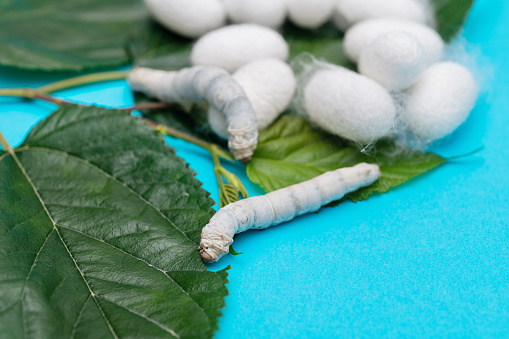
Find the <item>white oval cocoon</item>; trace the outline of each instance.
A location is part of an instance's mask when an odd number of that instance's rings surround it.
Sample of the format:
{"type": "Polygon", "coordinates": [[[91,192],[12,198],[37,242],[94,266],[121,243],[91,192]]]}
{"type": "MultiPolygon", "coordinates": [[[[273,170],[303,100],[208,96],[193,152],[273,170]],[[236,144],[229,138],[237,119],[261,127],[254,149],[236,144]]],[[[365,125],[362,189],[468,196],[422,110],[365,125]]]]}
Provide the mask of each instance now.
{"type": "Polygon", "coordinates": [[[294,24],[300,27],[312,29],[320,27],[330,19],[334,12],[334,0],[287,0],[288,17],[294,24]]]}
{"type": "Polygon", "coordinates": [[[444,62],[432,66],[425,71],[414,86],[410,90],[406,106],[402,113],[402,117],[413,134],[421,138],[423,142],[428,143],[442,138],[451,133],[464,122],[475,105],[478,93],[478,89],[474,78],[467,68],[453,62],[444,62]]]}
{"type": "Polygon", "coordinates": [[[309,120],[328,132],[359,143],[370,143],[386,135],[393,127],[396,113],[392,99],[387,90],[372,80],[366,77],[341,67],[336,67],[329,69],[323,69],[314,74],[304,89],[304,104],[309,120]]]}
{"type": "Polygon", "coordinates": [[[393,90],[404,90],[411,86],[421,74],[427,66],[427,59],[424,49],[418,41],[410,35],[406,33],[398,31],[393,31],[380,36],[365,49],[361,55],[359,62],[359,72],[367,76],[376,81],[386,88],[393,90]]]}
{"type": "Polygon", "coordinates": [[[273,28],[279,28],[284,22],[286,15],[285,0],[223,0],[226,11],[231,21],[235,23],[253,23],[273,28]]]}
{"type": "Polygon", "coordinates": [[[418,23],[390,20],[376,19],[378,20],[370,20],[362,22],[354,26],[345,34],[345,38],[343,43],[346,54],[353,62],[358,62],[360,56],[364,49],[380,36],[392,31],[401,31],[410,34],[419,41],[426,53],[428,65],[438,62],[442,58],[444,49],[444,42],[437,32],[428,26],[418,23]]]}
{"type": "Polygon", "coordinates": [[[334,17],[334,21],[336,25],[340,30],[345,31],[359,22],[371,19],[391,19],[405,21],[411,21],[425,24],[430,21],[430,12],[428,7],[419,0],[336,0],[336,12],[334,17]]]}
{"type": "Polygon", "coordinates": [[[191,60],[193,65],[199,65],[214,66],[222,68],[232,73],[240,67],[248,63],[257,59],[272,57],[283,61],[288,58],[289,50],[287,43],[279,33],[269,28],[252,24],[243,24],[239,25],[233,25],[224,27],[208,33],[198,40],[194,46],[191,55],[191,60]]]}
{"type": "Polygon", "coordinates": [[[226,12],[222,3],[218,0],[144,0],[151,14],[159,23],[172,31],[187,37],[194,38],[199,37],[208,32],[217,28],[225,25],[226,21],[226,12]]]}
{"type": "MultiPolygon", "coordinates": [[[[234,73],[233,78],[244,90],[254,110],[258,130],[263,130],[270,126],[277,118],[289,105],[294,93],[296,85],[296,80],[292,70],[286,63],[274,58],[267,58],[254,61],[240,68],[234,73]]],[[[208,114],[208,119],[210,126],[215,133],[224,138],[228,136],[226,126],[226,121],[223,114],[215,109],[211,108],[208,114]]]]}

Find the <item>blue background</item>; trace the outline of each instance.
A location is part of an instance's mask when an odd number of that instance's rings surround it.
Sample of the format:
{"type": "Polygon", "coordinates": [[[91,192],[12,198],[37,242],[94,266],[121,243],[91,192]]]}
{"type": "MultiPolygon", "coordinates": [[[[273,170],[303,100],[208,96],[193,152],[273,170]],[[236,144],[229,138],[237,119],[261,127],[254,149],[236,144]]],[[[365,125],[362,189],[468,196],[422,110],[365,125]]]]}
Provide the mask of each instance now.
{"type": "MultiPolygon", "coordinates": [[[[486,148],[475,156],[451,162],[385,194],[372,197],[367,201],[355,204],[348,202],[264,231],[251,231],[237,237],[234,248],[245,253],[237,257],[228,256],[209,268],[216,270],[231,264],[229,292],[217,338],[310,338],[392,336],[509,337],[509,144],[508,140],[509,106],[509,2],[502,0],[476,0],[460,40],[467,40],[469,53],[477,58],[484,85],[484,92],[467,122],[451,136],[431,149],[444,157],[465,153],[483,144],[486,148]]],[[[0,98],[0,128],[13,146],[19,144],[31,127],[50,113],[54,106],[40,101],[29,102],[13,98],[0,98]]],[[[124,108],[133,104],[132,94],[124,81],[113,81],[59,92],[55,95],[75,101],[124,108]]],[[[169,139],[169,143],[199,172],[198,178],[218,202],[218,193],[211,160],[204,150],[179,140],[169,139]]],[[[0,69],[0,87],[38,86],[71,76],[66,74],[52,75],[0,69]]],[[[226,164],[227,168],[239,175],[247,183],[244,166],[226,164]]],[[[251,195],[263,194],[261,189],[254,184],[246,184],[251,195]]]]}

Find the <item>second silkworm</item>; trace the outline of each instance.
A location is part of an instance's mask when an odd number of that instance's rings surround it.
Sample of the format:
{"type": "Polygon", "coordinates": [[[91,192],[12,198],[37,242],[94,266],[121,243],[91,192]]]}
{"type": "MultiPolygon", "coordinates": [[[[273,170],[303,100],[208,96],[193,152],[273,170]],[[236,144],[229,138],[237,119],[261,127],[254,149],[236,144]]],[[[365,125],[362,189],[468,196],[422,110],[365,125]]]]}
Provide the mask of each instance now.
{"type": "Polygon", "coordinates": [[[218,260],[229,251],[229,247],[233,242],[233,237],[236,233],[240,233],[250,229],[264,229],[290,220],[300,215],[318,210],[323,206],[333,201],[341,199],[344,195],[357,189],[371,184],[377,180],[381,175],[379,167],[373,164],[362,163],[355,166],[328,172],[308,181],[275,191],[262,196],[253,197],[230,204],[220,209],[203,229],[199,248],[202,259],[206,262],[213,262],[218,260]]]}
{"type": "Polygon", "coordinates": [[[146,68],[136,68],[130,72],[128,79],[129,84],[134,91],[139,91],[147,95],[166,102],[182,104],[188,104],[204,102],[224,114],[227,124],[229,147],[236,159],[248,163],[257,145],[258,132],[256,120],[252,106],[243,89],[232,77],[228,72],[219,68],[197,66],[173,72],[162,71],[146,68]]]}

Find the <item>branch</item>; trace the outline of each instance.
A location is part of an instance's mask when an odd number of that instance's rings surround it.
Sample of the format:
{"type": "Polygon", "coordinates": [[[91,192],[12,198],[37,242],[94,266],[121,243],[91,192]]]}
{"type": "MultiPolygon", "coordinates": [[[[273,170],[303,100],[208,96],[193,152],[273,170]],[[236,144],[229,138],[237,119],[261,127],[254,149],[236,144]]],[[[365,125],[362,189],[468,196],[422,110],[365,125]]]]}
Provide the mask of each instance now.
{"type": "Polygon", "coordinates": [[[0,144],[4,150],[10,153],[14,152],[13,151],[12,147],[9,144],[5,138],[1,131],[0,132],[0,144]]]}
{"type": "Polygon", "coordinates": [[[125,79],[128,75],[130,71],[118,71],[116,72],[106,72],[90,74],[76,77],[56,82],[40,87],[35,90],[38,92],[45,93],[49,93],[70,88],[99,82],[125,79]]]}

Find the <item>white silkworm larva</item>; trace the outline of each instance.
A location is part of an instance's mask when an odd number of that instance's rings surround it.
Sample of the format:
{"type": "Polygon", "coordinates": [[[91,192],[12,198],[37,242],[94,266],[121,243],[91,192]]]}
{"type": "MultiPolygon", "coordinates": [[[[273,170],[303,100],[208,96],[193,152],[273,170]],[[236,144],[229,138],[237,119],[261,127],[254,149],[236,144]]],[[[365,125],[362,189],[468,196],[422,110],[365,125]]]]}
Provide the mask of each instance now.
{"type": "Polygon", "coordinates": [[[214,67],[193,67],[174,72],[170,72],[143,68],[136,68],[129,73],[128,82],[134,91],[139,91],[149,96],[154,97],[162,101],[183,104],[205,102],[224,114],[227,122],[229,138],[229,147],[236,159],[245,162],[249,161],[257,144],[258,132],[253,108],[241,86],[224,70],[214,67]]]}
{"type": "Polygon", "coordinates": [[[362,163],[355,166],[328,172],[308,181],[275,191],[262,196],[253,197],[230,204],[220,209],[203,229],[199,248],[202,259],[206,262],[213,262],[218,260],[229,251],[229,247],[233,242],[233,235],[252,229],[264,229],[290,220],[300,215],[318,210],[323,206],[333,201],[341,199],[344,195],[357,189],[371,184],[377,180],[381,174],[379,167],[373,164],[362,163]]]}
{"type": "MultiPolygon", "coordinates": [[[[240,68],[233,74],[233,78],[244,90],[252,105],[257,123],[258,130],[263,130],[273,123],[277,118],[289,105],[294,93],[296,85],[296,80],[292,70],[289,65],[284,62],[274,58],[266,58],[256,60],[247,64],[240,68]]],[[[228,136],[225,118],[223,114],[212,108],[208,110],[208,118],[209,124],[213,131],[221,137],[226,139],[228,136]]]]}

